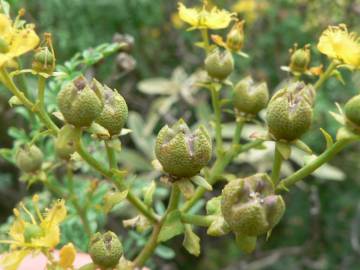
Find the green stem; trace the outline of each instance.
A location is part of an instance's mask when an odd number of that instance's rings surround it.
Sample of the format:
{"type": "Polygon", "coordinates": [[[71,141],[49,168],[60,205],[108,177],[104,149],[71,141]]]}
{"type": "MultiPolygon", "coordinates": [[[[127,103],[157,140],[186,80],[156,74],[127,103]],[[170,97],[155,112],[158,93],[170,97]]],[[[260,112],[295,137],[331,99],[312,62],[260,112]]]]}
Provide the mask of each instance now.
{"type": "Polygon", "coordinates": [[[327,162],[331,159],[339,152],[346,147],[350,143],[355,141],[355,139],[344,139],[338,141],[330,147],[324,152],[320,155],[314,160],[303,167],[291,175],[281,181],[276,189],[277,193],[283,190],[286,190],[292,186],[299,181],[304,179],[305,177],[309,175],[322,165],[327,162]]]}
{"type": "Polygon", "coordinates": [[[245,122],[244,119],[240,118],[236,120],[236,125],[235,132],[233,138],[232,145],[238,145],[240,141],[241,137],[242,130],[245,122]]]}
{"type": "Polygon", "coordinates": [[[193,225],[205,227],[209,227],[216,218],[216,216],[210,216],[194,215],[185,213],[181,213],[181,219],[183,223],[191,224],[193,225]]]}
{"type": "Polygon", "coordinates": [[[338,64],[337,65],[336,61],[332,61],[325,72],[321,75],[317,81],[314,86],[315,90],[319,90],[321,87],[325,82],[332,74],[332,71],[336,68],[338,64]]]}
{"type": "Polygon", "coordinates": [[[274,158],[272,170],[271,179],[274,185],[275,186],[276,186],[280,178],[281,168],[281,164],[282,166],[283,159],[279,150],[278,151],[277,142],[275,145],[274,154],[274,158]]]}
{"type": "Polygon", "coordinates": [[[39,103],[38,113],[41,117],[42,118],[44,123],[48,128],[49,129],[57,132],[60,130],[59,129],[50,118],[45,108],[45,92],[46,80],[44,77],[40,76],[38,76],[38,105],[39,103]]]}
{"type": "Polygon", "coordinates": [[[105,146],[107,153],[109,164],[110,169],[117,168],[117,164],[116,153],[113,147],[110,146],[108,141],[103,141],[105,142],[105,146]]]}
{"type": "MultiPolygon", "coordinates": [[[[82,143],[81,136],[77,136],[80,138],[76,144],[77,152],[89,165],[100,173],[117,186],[121,190],[124,188],[122,182],[117,180],[111,171],[107,169],[104,165],[100,163],[87,152],[84,147],[82,143]]],[[[129,190],[127,196],[128,201],[136,208],[146,217],[148,218],[150,222],[154,223],[158,223],[158,218],[154,212],[149,210],[147,206],[139,199],[129,190]]]]}
{"type": "MultiPolygon", "coordinates": [[[[247,151],[259,145],[264,141],[260,140],[256,140],[246,144],[240,147],[238,145],[234,146],[231,150],[226,153],[223,158],[217,159],[214,164],[210,171],[208,181],[211,186],[219,179],[219,177],[223,172],[228,164],[239,154],[247,151]]],[[[186,212],[190,210],[196,203],[200,199],[201,199],[207,190],[202,187],[198,187],[195,192],[192,198],[184,203],[181,208],[181,212],[186,212]]]]}
{"type": "Polygon", "coordinates": [[[222,135],[221,116],[221,107],[219,97],[220,92],[216,90],[214,86],[212,86],[211,89],[211,94],[212,106],[214,111],[215,119],[215,131],[216,149],[216,153],[217,157],[218,157],[222,156],[223,152],[223,144],[222,135]]]}
{"type": "Polygon", "coordinates": [[[201,29],[202,40],[203,40],[204,45],[206,53],[207,54],[209,54],[210,50],[210,45],[208,31],[207,29],[201,29]]]}
{"type": "Polygon", "coordinates": [[[180,195],[180,191],[177,185],[175,183],[172,187],[172,189],[169,202],[168,207],[164,215],[158,224],[155,224],[151,235],[150,238],[147,243],[144,247],[143,249],[134,261],[134,264],[139,267],[142,267],[151,255],[152,255],[158,244],[158,237],[160,233],[162,227],[165,221],[167,216],[171,211],[175,210],[178,206],[180,195]]]}
{"type": "Polygon", "coordinates": [[[69,163],[67,166],[67,177],[69,185],[69,190],[71,202],[73,203],[75,209],[79,215],[79,216],[84,227],[85,232],[89,238],[90,238],[92,234],[89,222],[86,214],[86,210],[82,207],[80,205],[77,199],[77,197],[74,190],[74,183],[72,167],[69,163]]]}

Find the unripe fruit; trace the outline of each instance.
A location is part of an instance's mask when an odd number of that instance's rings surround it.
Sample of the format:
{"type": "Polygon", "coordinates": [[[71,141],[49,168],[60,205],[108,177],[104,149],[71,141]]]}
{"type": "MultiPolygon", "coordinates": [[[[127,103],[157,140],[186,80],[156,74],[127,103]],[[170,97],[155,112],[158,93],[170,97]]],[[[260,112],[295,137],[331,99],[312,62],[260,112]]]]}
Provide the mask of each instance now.
{"type": "Polygon", "coordinates": [[[91,238],[89,249],[89,253],[94,263],[102,269],[113,268],[117,265],[121,257],[123,252],[123,248],[121,243],[117,235],[110,231],[103,234],[97,233],[91,238]]]}
{"type": "Polygon", "coordinates": [[[24,147],[19,148],[19,149],[16,155],[16,163],[20,170],[24,172],[29,173],[34,172],[40,169],[43,161],[43,154],[40,149],[36,146],[34,145],[29,146],[27,145],[22,146],[24,147]]]}
{"type": "Polygon", "coordinates": [[[285,205],[282,197],[278,195],[274,195],[274,190],[273,185],[269,177],[265,174],[257,174],[252,176],[240,179],[233,180],[226,185],[222,192],[222,213],[226,221],[234,232],[241,235],[250,236],[257,236],[265,233],[272,229],[280,220],[285,210],[285,205]]]}
{"type": "Polygon", "coordinates": [[[246,77],[246,78],[238,82],[234,89],[233,103],[235,108],[240,112],[248,114],[256,115],[259,111],[265,108],[269,100],[269,94],[267,86],[265,82],[259,84],[255,84],[251,77],[246,77]]]}
{"type": "Polygon", "coordinates": [[[315,94],[314,88],[310,85],[306,85],[301,82],[297,82],[291,84],[285,88],[278,91],[272,98],[269,103],[267,110],[267,122],[270,134],[277,140],[281,140],[292,141],[301,137],[311,126],[313,111],[312,106],[315,94]]]}
{"type": "Polygon", "coordinates": [[[111,136],[120,134],[120,132],[123,127],[124,126],[128,116],[128,108],[126,102],[122,96],[116,91],[109,88],[105,85],[103,92],[104,108],[100,115],[95,121],[102,126],[107,129],[111,136]]]}
{"type": "Polygon", "coordinates": [[[310,63],[311,59],[310,51],[308,47],[306,47],[304,48],[295,50],[291,56],[290,61],[290,68],[292,72],[303,73],[306,71],[307,71],[309,63],[310,63]]]}
{"type": "Polygon", "coordinates": [[[75,152],[76,148],[76,143],[79,138],[80,134],[78,130],[73,126],[67,124],[62,127],[58,134],[58,136],[55,141],[55,151],[58,156],[63,159],[69,159],[71,155],[75,152]]]}
{"type": "Polygon", "coordinates": [[[221,81],[226,79],[232,72],[234,69],[234,61],[231,53],[227,50],[226,50],[222,52],[218,49],[215,49],[209,54],[205,60],[205,69],[210,77],[217,79],[221,81]]]}
{"type": "Polygon", "coordinates": [[[99,116],[102,111],[103,107],[102,95],[101,93],[103,86],[98,82],[95,79],[89,84],[84,77],[79,77],[64,87],[59,93],[57,98],[57,102],[60,110],[64,117],[67,123],[71,124],[77,127],[85,127],[90,126],[93,121],[99,116]]]}
{"type": "Polygon", "coordinates": [[[165,172],[169,173],[174,179],[181,178],[188,178],[196,175],[205,166],[206,166],[211,157],[212,147],[211,139],[205,127],[201,126],[192,133],[183,120],[179,120],[173,127],[168,127],[167,125],[161,129],[157,137],[155,149],[155,153],[165,172]]]}
{"type": "Polygon", "coordinates": [[[344,111],[347,119],[357,126],[360,126],[360,95],[359,95],[352,97],[345,105],[344,111]]]}
{"type": "Polygon", "coordinates": [[[42,73],[52,74],[55,68],[55,59],[53,55],[48,48],[49,47],[43,47],[35,54],[33,60],[32,65],[32,69],[38,72],[44,72],[42,73]]]}

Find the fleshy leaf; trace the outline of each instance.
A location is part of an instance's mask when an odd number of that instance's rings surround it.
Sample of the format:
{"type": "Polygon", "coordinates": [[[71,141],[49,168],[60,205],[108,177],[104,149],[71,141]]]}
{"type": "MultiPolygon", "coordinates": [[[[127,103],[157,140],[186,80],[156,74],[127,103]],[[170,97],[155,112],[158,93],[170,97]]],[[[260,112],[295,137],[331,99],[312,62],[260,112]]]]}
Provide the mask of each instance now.
{"type": "Polygon", "coordinates": [[[184,238],[183,245],[187,251],[191,254],[195,256],[199,256],[200,254],[200,239],[192,230],[191,225],[187,224],[185,226],[185,234],[184,238]]]}
{"type": "Polygon", "coordinates": [[[184,225],[181,221],[181,214],[179,210],[175,210],[171,212],[167,215],[167,216],[163,226],[159,234],[158,241],[159,242],[163,242],[183,233],[184,231],[184,225]]]}

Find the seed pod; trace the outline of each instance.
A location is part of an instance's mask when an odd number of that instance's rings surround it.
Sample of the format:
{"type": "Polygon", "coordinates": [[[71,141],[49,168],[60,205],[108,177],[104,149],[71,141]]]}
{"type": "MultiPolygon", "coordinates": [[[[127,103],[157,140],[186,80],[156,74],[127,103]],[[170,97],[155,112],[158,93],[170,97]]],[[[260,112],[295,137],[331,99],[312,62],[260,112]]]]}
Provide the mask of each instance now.
{"type": "Polygon", "coordinates": [[[77,127],[85,127],[90,126],[93,121],[99,116],[102,111],[103,107],[102,95],[101,93],[103,86],[98,82],[94,79],[89,85],[85,78],[81,76],[76,79],[64,87],[59,93],[57,98],[57,102],[60,110],[64,117],[67,123],[71,124],[77,127]]]}
{"type": "Polygon", "coordinates": [[[16,163],[20,170],[21,170],[26,173],[29,173],[34,172],[40,169],[43,161],[43,154],[39,148],[37,146],[33,145],[29,146],[30,145],[24,145],[23,147],[19,148],[19,149],[16,155],[16,163]]]}
{"type": "Polygon", "coordinates": [[[347,120],[356,125],[360,127],[360,95],[357,95],[353,97],[345,104],[345,108],[344,109],[347,120]]]}
{"type": "Polygon", "coordinates": [[[211,157],[212,147],[211,139],[205,127],[201,126],[192,133],[183,120],[179,120],[173,127],[168,127],[167,125],[161,129],[157,137],[155,149],[155,153],[165,172],[169,173],[174,179],[181,178],[188,178],[196,175],[207,164],[211,157]]]}
{"type": "Polygon", "coordinates": [[[58,134],[58,136],[55,141],[55,151],[58,156],[63,159],[69,159],[71,155],[75,152],[76,148],[76,142],[79,138],[80,134],[77,129],[73,126],[67,124],[62,127],[58,134]]]}
{"type": "Polygon", "coordinates": [[[238,234],[248,236],[258,236],[267,232],[273,228],[280,220],[285,210],[285,205],[282,197],[278,195],[274,195],[274,190],[273,185],[269,177],[265,174],[257,174],[252,176],[240,179],[233,180],[226,185],[222,192],[222,213],[226,222],[227,222],[233,231],[238,234]]]}
{"type": "Polygon", "coordinates": [[[303,73],[307,71],[308,69],[309,64],[311,60],[310,50],[308,46],[304,46],[306,47],[300,49],[296,49],[292,54],[290,58],[290,70],[293,72],[299,73],[303,73]]]}
{"type": "Polygon", "coordinates": [[[32,69],[36,71],[36,72],[40,72],[50,74],[52,74],[55,68],[55,58],[54,56],[48,48],[49,47],[42,47],[34,56],[32,63],[32,69]]]}
{"type": "Polygon", "coordinates": [[[256,115],[259,111],[265,108],[269,100],[269,94],[267,86],[265,82],[256,85],[250,76],[238,82],[234,89],[233,103],[235,108],[240,112],[248,114],[256,115]]]}
{"type": "Polygon", "coordinates": [[[276,140],[281,140],[292,141],[301,137],[311,126],[313,111],[312,106],[315,95],[315,91],[312,85],[306,85],[302,82],[295,82],[280,90],[273,96],[269,103],[267,110],[267,122],[269,131],[276,140]]]}
{"type": "Polygon", "coordinates": [[[226,79],[232,72],[234,69],[234,61],[231,53],[227,50],[226,50],[222,52],[218,49],[215,49],[209,54],[205,60],[205,69],[210,77],[217,79],[221,81],[226,79]]]}
{"type": "Polygon", "coordinates": [[[105,86],[103,92],[104,108],[100,115],[95,121],[102,126],[107,129],[111,136],[120,134],[120,132],[123,127],[124,126],[128,116],[128,108],[126,102],[122,96],[116,91],[109,88],[109,87],[105,86]]]}
{"type": "Polygon", "coordinates": [[[118,237],[113,232],[109,231],[103,234],[97,233],[91,238],[89,249],[89,253],[94,263],[102,269],[113,268],[118,264],[121,257],[123,253],[123,248],[121,243],[118,237]]]}

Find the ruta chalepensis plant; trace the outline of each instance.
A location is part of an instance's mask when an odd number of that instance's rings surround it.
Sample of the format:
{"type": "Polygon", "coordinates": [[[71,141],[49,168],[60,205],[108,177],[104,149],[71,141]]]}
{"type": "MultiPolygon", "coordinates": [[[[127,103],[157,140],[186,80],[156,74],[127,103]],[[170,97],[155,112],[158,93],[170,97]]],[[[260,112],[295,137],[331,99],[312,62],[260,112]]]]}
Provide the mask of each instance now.
{"type": "Polygon", "coordinates": [[[133,38],[118,36],[113,44],[105,44],[77,55],[64,65],[57,65],[51,35],[47,33],[42,41],[36,33],[34,25],[23,21],[24,9],[12,20],[6,1],[1,1],[0,28],[0,82],[10,92],[9,105],[15,108],[25,108],[31,122],[32,132],[14,144],[14,150],[2,149],[2,156],[7,152],[7,159],[17,165],[21,173],[21,178],[28,186],[37,182],[59,199],[44,211],[42,200],[36,194],[30,204],[21,203],[14,211],[14,217],[8,239],[1,239],[0,243],[9,245],[9,251],[1,257],[1,264],[5,270],[17,269],[27,255],[41,253],[48,259],[47,269],[73,269],[78,247],[68,239],[62,241],[61,223],[66,222],[70,206],[74,211],[70,214],[79,218],[92,262],[78,269],[140,269],[168,241],[176,236],[184,235],[183,247],[197,257],[201,251],[200,239],[196,233],[199,227],[205,227],[208,235],[214,237],[234,234],[236,243],[243,252],[250,253],[259,247],[259,238],[270,238],[286,211],[286,192],[330,160],[345,147],[360,140],[360,95],[351,98],[335,117],[341,124],[335,139],[323,129],[327,148],[288,176],[282,173],[282,166],[296,147],[308,155],[313,152],[300,138],[310,130],[317,102],[316,96],[328,79],[339,76],[342,67],[355,72],[360,68],[360,42],[356,33],[350,33],[345,25],[331,26],[322,33],[317,44],[318,51],[328,57],[331,62],[318,67],[311,66],[311,44],[300,48],[296,46],[291,50],[288,67],[283,67],[290,75],[290,79],[270,96],[267,84],[245,73],[240,81],[232,81],[237,69],[235,63],[249,56],[242,51],[246,42],[245,23],[230,12],[208,4],[205,0],[199,8],[190,8],[178,3],[178,17],[188,25],[190,31],[199,33],[198,51],[202,50],[203,62],[200,73],[189,76],[181,69],[176,70],[164,89],[152,89],[143,82],[139,87],[144,93],[154,91],[163,95],[172,94],[158,111],[163,114],[182,96],[191,105],[193,97],[185,92],[206,89],[213,111],[211,123],[191,124],[189,117],[178,120],[168,117],[168,123],[163,123],[158,116],[142,126],[137,114],[130,111],[122,93],[89,75],[86,70],[109,55],[121,53],[117,60],[132,70],[136,63],[129,54],[133,45],[133,38]],[[227,167],[239,156],[254,148],[261,149],[265,142],[274,145],[272,170],[246,175],[227,173],[227,167]],[[136,231],[146,240],[134,247],[126,242],[129,235],[116,235],[113,231],[103,232],[107,214],[125,202],[136,212],[121,208],[128,216],[122,221],[125,228],[136,231]],[[142,140],[133,140],[142,150],[141,154],[152,160],[151,181],[134,172],[128,161],[134,153],[121,144],[122,136],[133,133],[143,134],[142,140]],[[36,77],[38,83],[37,92],[32,96],[20,79],[28,76],[36,77]],[[243,127],[255,123],[263,127],[264,132],[244,137],[243,127]],[[32,65],[27,69],[22,68],[18,60],[25,54],[33,52],[32,65]],[[102,222],[96,223],[88,213],[93,202],[96,202],[97,215],[102,216],[102,222]],[[232,138],[229,142],[224,135],[224,125],[233,122],[232,138]],[[209,199],[215,184],[223,188],[219,196],[209,199]],[[166,195],[159,199],[156,194],[160,188],[169,192],[169,199],[166,195]],[[191,82],[191,88],[178,87],[181,81],[191,82]],[[225,123],[224,112],[230,110],[232,118],[225,123]],[[224,98],[226,89],[230,89],[232,101],[224,98]],[[138,179],[145,188],[140,190],[133,184],[138,179]],[[155,200],[166,203],[165,207],[155,207],[155,200]],[[53,256],[55,248],[60,248],[59,260],[53,256]],[[84,185],[79,194],[74,188],[79,185],[84,185]],[[150,141],[154,147],[149,150],[145,141],[150,141]],[[193,207],[206,200],[205,207],[193,207]],[[157,137],[151,130],[157,130],[157,137]]]}

